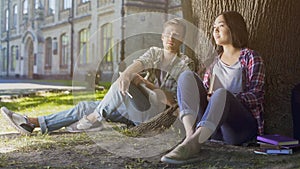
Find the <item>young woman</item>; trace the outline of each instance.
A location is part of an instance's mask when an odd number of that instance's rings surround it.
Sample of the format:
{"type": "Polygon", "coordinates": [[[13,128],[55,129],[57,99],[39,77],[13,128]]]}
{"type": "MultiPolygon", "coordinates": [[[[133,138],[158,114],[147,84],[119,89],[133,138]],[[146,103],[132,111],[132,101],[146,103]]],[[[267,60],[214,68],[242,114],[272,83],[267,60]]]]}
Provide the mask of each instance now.
{"type": "Polygon", "coordinates": [[[162,162],[177,164],[187,163],[193,161],[193,156],[199,154],[201,144],[210,138],[221,140],[228,144],[237,145],[249,141],[257,135],[263,133],[263,126],[264,122],[262,118],[264,95],[264,80],[265,74],[263,60],[256,52],[248,48],[248,34],[245,22],[243,18],[238,12],[229,11],[221,14],[215,19],[213,30],[213,37],[218,49],[219,54],[211,65],[206,71],[203,81],[194,73],[190,71],[183,72],[179,78],[177,91],[177,95],[180,112],[180,116],[186,131],[186,136],[185,140],[169,153],[161,158],[162,162]],[[219,83],[219,88],[208,94],[212,76],[214,79],[215,83],[219,83]]]}

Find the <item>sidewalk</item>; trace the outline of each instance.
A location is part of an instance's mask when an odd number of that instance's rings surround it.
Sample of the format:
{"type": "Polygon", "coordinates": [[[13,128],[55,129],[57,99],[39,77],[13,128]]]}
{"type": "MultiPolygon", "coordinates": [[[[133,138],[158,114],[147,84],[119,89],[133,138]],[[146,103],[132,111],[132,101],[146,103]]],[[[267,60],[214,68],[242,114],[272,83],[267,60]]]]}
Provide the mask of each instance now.
{"type": "Polygon", "coordinates": [[[53,82],[47,82],[43,81],[31,80],[23,79],[25,80],[11,79],[0,79],[0,100],[5,99],[9,99],[14,98],[31,95],[35,95],[38,92],[62,91],[85,90],[87,88],[80,86],[68,86],[53,82]]]}

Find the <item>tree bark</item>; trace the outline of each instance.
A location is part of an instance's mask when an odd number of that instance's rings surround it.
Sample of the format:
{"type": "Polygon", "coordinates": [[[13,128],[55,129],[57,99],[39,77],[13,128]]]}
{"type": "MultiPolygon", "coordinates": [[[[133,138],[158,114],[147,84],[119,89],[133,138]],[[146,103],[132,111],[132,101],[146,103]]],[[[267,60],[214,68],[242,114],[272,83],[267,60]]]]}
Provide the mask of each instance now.
{"type": "Polygon", "coordinates": [[[141,125],[135,126],[129,129],[129,133],[131,133],[136,136],[141,137],[150,137],[158,134],[161,133],[170,127],[174,123],[177,118],[177,116],[173,114],[178,107],[178,105],[176,104],[155,116],[149,120],[140,124],[141,125]]]}
{"type": "MultiPolygon", "coordinates": [[[[250,1],[240,0],[182,0],[183,6],[183,16],[189,21],[194,24],[206,34],[207,38],[212,38],[212,28],[214,20],[222,11],[234,10],[240,12],[245,19],[248,27],[250,42],[249,47],[257,51],[263,57],[266,68],[266,83],[265,87],[266,91],[265,102],[265,133],[278,133],[288,135],[292,135],[291,96],[291,89],[298,83],[300,83],[300,23],[300,0],[254,0],[250,1]]],[[[199,56],[198,59],[202,62],[208,59],[207,56],[199,56]]],[[[201,48],[196,48],[195,54],[200,53],[201,48]]]]}

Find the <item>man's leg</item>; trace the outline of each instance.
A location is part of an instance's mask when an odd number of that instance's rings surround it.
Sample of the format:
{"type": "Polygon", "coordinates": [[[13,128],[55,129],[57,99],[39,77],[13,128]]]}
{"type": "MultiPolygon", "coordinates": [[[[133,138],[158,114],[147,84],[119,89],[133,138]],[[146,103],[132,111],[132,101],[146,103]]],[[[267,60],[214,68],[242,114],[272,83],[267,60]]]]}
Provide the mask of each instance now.
{"type": "Polygon", "coordinates": [[[60,127],[64,127],[68,126],[82,118],[84,115],[88,115],[94,111],[101,101],[82,101],[84,102],[79,102],[75,107],[68,110],[53,114],[46,116],[42,116],[38,117],[39,124],[41,129],[42,133],[50,132],[62,128],[60,127]]]}
{"type": "MultiPolygon", "coordinates": [[[[130,101],[130,97],[127,95],[124,96],[119,90],[117,82],[113,83],[108,92],[103,99],[94,112],[87,116],[86,119],[80,119],[79,124],[78,123],[77,128],[82,129],[87,129],[94,123],[98,120],[99,121],[103,120],[103,118],[111,118],[108,120],[115,121],[117,120],[113,119],[112,118],[111,113],[118,111],[123,117],[127,117],[136,124],[136,125],[149,119],[159,113],[163,111],[166,106],[161,104],[155,97],[150,97],[149,99],[150,105],[151,105],[149,109],[145,111],[141,111],[136,108],[137,107],[132,104],[132,101],[130,101]]],[[[131,94],[134,95],[136,94],[131,94]]]]}
{"type": "Polygon", "coordinates": [[[93,101],[90,102],[82,102],[78,103],[75,107],[68,110],[53,114],[45,116],[41,116],[37,118],[29,118],[23,115],[15,113],[11,111],[4,107],[0,109],[3,115],[4,115],[13,127],[14,127],[22,134],[30,134],[36,126],[41,128],[41,132],[44,133],[50,132],[61,128],[62,127],[68,126],[82,118],[85,115],[87,115],[93,112],[98,104],[99,104],[99,101],[91,102],[93,101]]]}
{"type": "MultiPolygon", "coordinates": [[[[95,122],[100,121],[107,117],[110,118],[111,121],[115,121],[114,116],[109,115],[116,111],[124,102],[128,102],[128,98],[129,99],[127,95],[125,96],[119,91],[118,84],[114,82],[106,94],[103,99],[96,107],[92,113],[85,117],[80,119],[77,126],[78,129],[89,129],[95,122]]],[[[121,115],[126,117],[126,114],[122,112],[121,115]]]]}

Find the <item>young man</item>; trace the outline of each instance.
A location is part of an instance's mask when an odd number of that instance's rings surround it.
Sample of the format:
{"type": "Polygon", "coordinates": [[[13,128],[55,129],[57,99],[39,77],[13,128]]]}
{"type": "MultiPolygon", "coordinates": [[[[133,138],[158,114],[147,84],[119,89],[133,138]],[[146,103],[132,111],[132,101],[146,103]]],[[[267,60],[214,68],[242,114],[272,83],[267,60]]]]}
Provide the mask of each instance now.
{"type": "Polygon", "coordinates": [[[14,128],[15,128],[22,134],[28,134],[32,132],[35,127],[40,127],[42,133],[50,132],[71,125],[73,131],[87,131],[95,129],[100,126],[103,119],[137,125],[149,119],[165,109],[167,105],[173,105],[176,101],[177,80],[180,73],[193,67],[192,60],[180,53],[180,47],[185,36],[186,28],[184,22],[180,19],[175,18],[168,21],[164,24],[164,29],[161,37],[163,44],[163,48],[152,47],[137,59],[122,72],[119,77],[112,85],[102,101],[88,102],[81,102],[71,109],[46,116],[41,116],[37,118],[30,118],[10,111],[4,107],[0,108],[2,113],[14,128]],[[151,74],[149,80],[143,79],[138,73],[144,70],[150,70],[151,74]],[[136,86],[143,86],[155,96],[148,97],[142,96],[141,88],[136,86]],[[151,105],[144,109],[139,105],[151,105]]]}

